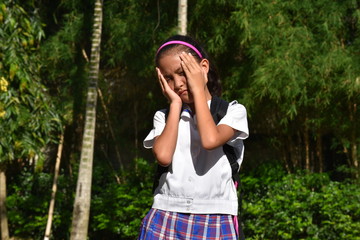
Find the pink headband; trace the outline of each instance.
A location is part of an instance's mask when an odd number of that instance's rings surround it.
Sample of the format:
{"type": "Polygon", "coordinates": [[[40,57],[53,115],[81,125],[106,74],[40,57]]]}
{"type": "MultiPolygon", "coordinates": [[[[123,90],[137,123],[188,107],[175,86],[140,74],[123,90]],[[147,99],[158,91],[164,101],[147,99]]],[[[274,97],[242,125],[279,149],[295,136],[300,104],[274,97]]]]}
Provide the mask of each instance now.
{"type": "Polygon", "coordinates": [[[203,58],[202,55],[198,49],[197,49],[192,45],[186,42],[182,41],[170,41],[165,43],[161,46],[160,46],[157,52],[157,55],[161,49],[168,45],[174,44],[178,44],[186,46],[190,48],[197,53],[197,55],[201,58],[203,58]]]}

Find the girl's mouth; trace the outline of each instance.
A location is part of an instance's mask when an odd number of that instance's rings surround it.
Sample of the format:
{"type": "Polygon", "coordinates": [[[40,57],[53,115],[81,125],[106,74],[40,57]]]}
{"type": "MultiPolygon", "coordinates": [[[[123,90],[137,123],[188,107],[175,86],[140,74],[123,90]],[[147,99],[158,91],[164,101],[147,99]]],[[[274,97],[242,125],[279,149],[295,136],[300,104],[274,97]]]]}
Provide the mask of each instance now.
{"type": "Polygon", "coordinates": [[[182,90],[178,92],[179,97],[180,96],[183,95],[187,93],[187,90],[182,90]]]}

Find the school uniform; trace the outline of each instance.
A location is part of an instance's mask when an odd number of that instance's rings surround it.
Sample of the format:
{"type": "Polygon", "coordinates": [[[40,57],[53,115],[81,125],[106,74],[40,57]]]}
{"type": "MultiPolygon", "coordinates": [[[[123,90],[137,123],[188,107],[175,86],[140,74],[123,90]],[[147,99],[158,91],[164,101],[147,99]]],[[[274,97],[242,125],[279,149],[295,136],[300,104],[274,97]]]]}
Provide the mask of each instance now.
{"type": "MultiPolygon", "coordinates": [[[[179,123],[177,143],[169,171],[161,175],[159,185],[155,190],[152,208],[144,219],[139,239],[236,239],[235,229],[232,216],[236,216],[238,212],[238,205],[237,192],[232,179],[232,171],[228,160],[221,146],[212,150],[202,149],[199,133],[197,129],[197,117],[191,113],[190,108],[184,108],[181,113],[179,123]]],[[[248,138],[248,128],[245,107],[233,100],[229,105],[226,115],[220,121],[218,125],[225,124],[238,131],[227,143],[232,146],[242,144],[242,140],[248,138]]],[[[152,129],[144,141],[144,148],[153,148],[154,138],[162,133],[166,123],[165,110],[155,112],[152,129]]],[[[210,109],[211,100],[207,103],[210,109]]]]}

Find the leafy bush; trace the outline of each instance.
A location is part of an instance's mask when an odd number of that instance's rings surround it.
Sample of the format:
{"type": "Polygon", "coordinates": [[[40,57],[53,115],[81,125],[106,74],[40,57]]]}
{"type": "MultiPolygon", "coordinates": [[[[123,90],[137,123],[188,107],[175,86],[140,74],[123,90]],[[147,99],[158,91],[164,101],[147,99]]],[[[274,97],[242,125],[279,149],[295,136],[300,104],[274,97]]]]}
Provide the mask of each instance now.
{"type": "MultiPolygon", "coordinates": [[[[254,171],[241,176],[243,197],[242,218],[245,234],[248,240],[261,239],[293,239],[360,240],[360,184],[349,181],[336,182],[331,180],[328,174],[318,174],[302,172],[295,174],[288,174],[277,165],[261,165],[254,171]]],[[[121,183],[116,182],[113,174],[109,174],[109,168],[102,161],[95,161],[93,179],[91,211],[89,231],[89,239],[103,240],[112,239],[130,240],[137,238],[141,221],[150,208],[153,200],[152,191],[154,165],[143,159],[136,159],[131,167],[120,175],[121,183]]],[[[9,186],[9,194],[7,200],[8,212],[11,235],[24,238],[42,239],[44,234],[51,191],[52,175],[47,173],[34,173],[30,171],[23,171],[19,176],[12,176],[9,186]]],[[[75,181],[61,174],[56,199],[52,235],[52,239],[69,239],[69,233],[72,215],[73,198],[75,190],[75,181]]]]}
{"type": "Polygon", "coordinates": [[[49,185],[50,181],[49,176],[45,174],[30,174],[29,172],[25,172],[19,177],[19,181],[17,185],[11,184],[9,191],[11,194],[8,196],[7,201],[8,215],[10,228],[15,236],[29,237],[30,233],[34,237],[39,237],[44,234],[47,220],[48,201],[39,196],[45,195],[50,196],[51,185],[49,185]]]}
{"type": "Polygon", "coordinates": [[[299,172],[296,174],[287,174],[279,168],[273,168],[268,166],[270,171],[267,174],[264,170],[262,176],[243,176],[244,199],[243,202],[243,219],[245,235],[249,239],[320,239],[335,240],[344,239],[348,240],[353,239],[360,239],[360,185],[349,182],[335,182],[330,180],[328,174],[309,174],[305,172],[299,172]]]}
{"type": "MultiPolygon", "coordinates": [[[[137,236],[142,219],[150,208],[152,201],[153,165],[142,159],[136,159],[132,167],[121,174],[121,183],[119,184],[115,181],[113,175],[109,173],[109,167],[99,161],[95,162],[92,191],[92,200],[89,233],[89,239],[133,239],[137,236]]],[[[42,239],[44,236],[47,219],[53,178],[52,174],[46,173],[34,173],[30,170],[25,169],[20,175],[12,176],[8,189],[7,206],[10,232],[12,236],[21,238],[42,239]]],[[[70,178],[64,175],[60,175],[58,180],[58,189],[56,197],[52,230],[52,239],[69,239],[69,235],[71,224],[74,194],[75,191],[76,177],[70,178]]]]}
{"type": "MultiPolygon", "coordinates": [[[[122,174],[122,182],[119,184],[114,181],[103,184],[95,184],[95,187],[92,200],[91,211],[93,215],[91,219],[91,239],[136,239],[140,229],[140,225],[143,218],[151,206],[152,202],[153,166],[143,159],[136,159],[132,168],[122,174]]],[[[104,173],[98,172],[94,174],[100,178],[94,178],[94,180],[101,179],[100,174],[102,177],[104,173]]]]}
{"type": "MultiPolygon", "coordinates": [[[[7,199],[7,207],[10,231],[12,236],[23,238],[42,239],[44,236],[48,215],[48,211],[51,193],[51,189],[53,178],[52,174],[44,173],[34,173],[30,170],[25,169],[20,175],[12,176],[7,199]]],[[[71,185],[71,181],[60,175],[58,183],[58,188],[53,219],[52,235],[56,236],[56,239],[67,239],[68,235],[69,223],[71,218],[72,212],[74,186],[71,185]]]]}

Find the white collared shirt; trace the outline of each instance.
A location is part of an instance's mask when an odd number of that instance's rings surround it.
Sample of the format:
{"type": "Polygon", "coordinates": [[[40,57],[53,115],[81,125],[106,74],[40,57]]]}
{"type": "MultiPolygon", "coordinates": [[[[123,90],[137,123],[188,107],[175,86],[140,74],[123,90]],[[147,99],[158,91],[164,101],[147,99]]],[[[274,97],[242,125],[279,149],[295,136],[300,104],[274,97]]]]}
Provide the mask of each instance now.
{"type": "MultiPolygon", "coordinates": [[[[226,214],[237,215],[238,207],[237,193],[232,178],[231,168],[227,158],[223,151],[222,146],[212,150],[202,149],[199,133],[197,129],[196,119],[196,115],[192,116],[188,109],[184,109],[181,114],[179,123],[177,144],[169,171],[161,176],[158,187],[155,191],[154,196],[153,208],[169,211],[186,213],[203,214],[226,214]]],[[[233,100],[229,105],[227,113],[217,125],[224,124],[229,126],[238,131],[233,138],[228,141],[229,145],[235,146],[242,143],[242,139],[248,138],[248,127],[245,107],[233,100]]],[[[165,110],[161,110],[156,112],[154,117],[153,128],[143,142],[145,148],[152,148],[155,137],[161,134],[165,126],[165,110]]],[[[210,107],[210,100],[207,105],[210,107]]]]}

